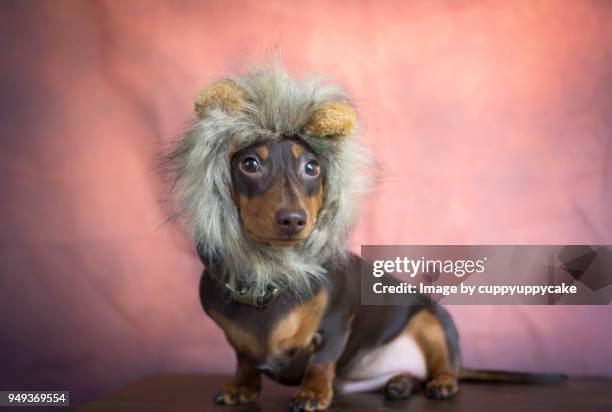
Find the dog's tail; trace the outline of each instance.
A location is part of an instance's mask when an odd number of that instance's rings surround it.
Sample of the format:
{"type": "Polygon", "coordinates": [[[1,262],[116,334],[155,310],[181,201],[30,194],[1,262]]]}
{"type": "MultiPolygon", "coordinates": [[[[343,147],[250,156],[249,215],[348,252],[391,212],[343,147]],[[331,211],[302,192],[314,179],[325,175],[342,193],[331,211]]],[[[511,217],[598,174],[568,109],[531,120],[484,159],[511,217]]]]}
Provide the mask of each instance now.
{"type": "Polygon", "coordinates": [[[539,384],[557,384],[567,379],[567,375],[556,373],[535,373],[517,372],[490,370],[479,370],[466,368],[462,368],[459,374],[459,380],[467,382],[487,382],[510,383],[539,384]]]}

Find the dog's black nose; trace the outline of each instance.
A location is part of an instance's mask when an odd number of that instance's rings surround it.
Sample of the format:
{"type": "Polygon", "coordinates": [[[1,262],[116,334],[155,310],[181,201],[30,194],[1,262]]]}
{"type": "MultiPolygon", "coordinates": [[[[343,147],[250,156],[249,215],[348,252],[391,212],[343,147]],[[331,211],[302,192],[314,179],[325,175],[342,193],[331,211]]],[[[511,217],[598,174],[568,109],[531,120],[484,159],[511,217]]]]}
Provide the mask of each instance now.
{"type": "Polygon", "coordinates": [[[276,219],[278,224],[283,232],[288,235],[292,236],[297,234],[302,231],[305,225],[306,221],[306,215],[305,211],[298,209],[280,209],[276,214],[276,219]]]}

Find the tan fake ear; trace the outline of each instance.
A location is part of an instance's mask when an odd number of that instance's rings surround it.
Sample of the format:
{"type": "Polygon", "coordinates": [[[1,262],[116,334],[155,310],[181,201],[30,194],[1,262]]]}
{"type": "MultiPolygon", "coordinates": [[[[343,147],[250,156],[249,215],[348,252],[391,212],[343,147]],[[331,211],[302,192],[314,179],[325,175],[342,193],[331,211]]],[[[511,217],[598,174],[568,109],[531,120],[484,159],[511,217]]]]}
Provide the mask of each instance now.
{"type": "Polygon", "coordinates": [[[322,104],[315,108],[313,114],[303,130],[306,134],[318,137],[343,138],[352,134],[356,126],[357,114],[355,110],[350,104],[337,102],[329,102],[322,104]]]}
{"type": "Polygon", "coordinates": [[[246,97],[246,94],[244,90],[231,80],[223,80],[213,84],[200,92],[195,99],[195,110],[199,117],[204,117],[207,110],[213,107],[217,107],[226,111],[236,111],[240,109],[246,97]]]}

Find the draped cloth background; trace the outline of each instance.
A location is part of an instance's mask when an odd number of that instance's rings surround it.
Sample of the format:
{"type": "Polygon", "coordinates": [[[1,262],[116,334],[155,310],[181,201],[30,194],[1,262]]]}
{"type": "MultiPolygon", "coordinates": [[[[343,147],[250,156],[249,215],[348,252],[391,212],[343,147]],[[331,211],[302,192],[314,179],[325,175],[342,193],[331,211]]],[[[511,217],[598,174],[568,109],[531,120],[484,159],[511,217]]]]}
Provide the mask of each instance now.
{"type": "MultiPolygon", "coordinates": [[[[242,66],[246,56],[260,56],[270,47],[279,49],[292,74],[324,73],[344,85],[355,99],[362,117],[361,136],[384,166],[384,183],[363,203],[361,218],[350,244],[355,251],[362,244],[524,244],[612,243],[612,94],[612,6],[600,1],[428,2],[246,2],[202,1],[165,2],[145,1],[107,1],[2,2],[0,6],[0,336],[0,388],[71,389],[77,402],[88,399],[146,374],[159,371],[231,372],[234,358],[221,333],[201,311],[196,291],[202,268],[189,243],[165,221],[157,200],[161,185],[152,170],[154,157],[165,143],[176,137],[191,113],[193,95],[203,85],[242,66]]],[[[467,366],[612,376],[612,310],[608,307],[514,307],[451,307],[459,326],[467,366]]]]}

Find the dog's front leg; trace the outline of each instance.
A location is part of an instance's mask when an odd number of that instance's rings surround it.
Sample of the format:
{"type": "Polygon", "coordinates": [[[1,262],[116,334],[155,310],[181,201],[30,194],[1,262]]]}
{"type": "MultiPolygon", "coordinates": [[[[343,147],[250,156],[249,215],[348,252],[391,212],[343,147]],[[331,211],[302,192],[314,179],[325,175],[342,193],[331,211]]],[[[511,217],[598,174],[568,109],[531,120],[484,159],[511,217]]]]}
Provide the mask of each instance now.
{"type": "Polygon", "coordinates": [[[319,333],[321,339],[315,352],[311,357],[305,371],[300,387],[290,402],[290,408],[293,412],[325,410],[330,406],[333,398],[333,383],[335,376],[336,363],[344,350],[349,334],[352,317],[337,315],[323,322],[321,331],[319,333]]]}
{"type": "Polygon", "coordinates": [[[328,362],[320,364],[312,363],[308,365],[304,375],[303,382],[291,402],[290,407],[292,411],[313,411],[326,409],[330,406],[333,396],[333,381],[335,374],[335,363],[328,362]]]}
{"type": "Polygon", "coordinates": [[[217,393],[214,399],[217,404],[234,405],[248,403],[256,399],[261,390],[261,377],[259,371],[257,371],[249,360],[243,356],[237,353],[237,368],[233,379],[224,385],[223,389],[217,393]]]}

